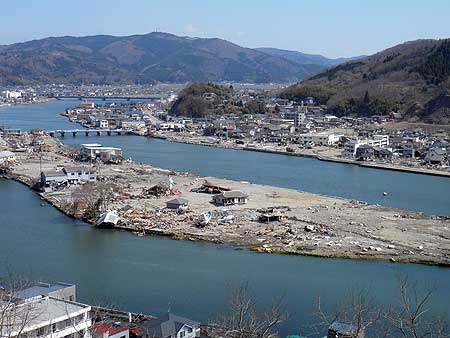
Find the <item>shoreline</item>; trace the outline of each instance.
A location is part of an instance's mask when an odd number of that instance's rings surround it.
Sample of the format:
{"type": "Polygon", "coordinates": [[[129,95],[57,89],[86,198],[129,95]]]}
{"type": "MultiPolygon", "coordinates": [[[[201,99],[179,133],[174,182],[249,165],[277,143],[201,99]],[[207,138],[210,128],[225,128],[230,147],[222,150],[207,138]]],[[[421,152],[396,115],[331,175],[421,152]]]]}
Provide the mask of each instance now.
{"type": "Polygon", "coordinates": [[[5,107],[10,107],[24,105],[24,106],[26,105],[41,104],[49,102],[55,99],[46,97],[44,98],[40,99],[37,101],[22,102],[10,103],[2,105],[0,105],[0,108],[5,107]]]}
{"type": "MultiPolygon", "coordinates": [[[[138,235],[162,236],[177,240],[199,241],[229,245],[237,249],[245,249],[260,253],[269,253],[364,260],[376,260],[407,263],[429,264],[450,267],[450,248],[449,217],[432,218],[420,213],[368,204],[356,201],[265,185],[261,185],[171,171],[137,163],[124,163],[119,165],[105,165],[102,169],[102,179],[95,184],[101,185],[105,182],[113,182],[125,190],[113,198],[109,210],[119,210],[120,222],[113,230],[131,232],[138,235]],[[218,185],[245,192],[251,196],[248,204],[226,207],[236,217],[232,223],[216,221],[205,227],[195,226],[197,215],[207,211],[222,212],[215,206],[211,205],[211,196],[193,191],[203,181],[211,181],[218,185]],[[144,195],[144,191],[166,180],[169,173],[182,197],[189,200],[189,211],[181,214],[167,209],[165,204],[172,194],[155,197],[144,195]],[[284,220],[273,222],[263,222],[258,218],[268,213],[274,215],[282,213],[284,220]],[[121,211],[126,206],[131,213],[121,211]]],[[[39,171],[39,157],[20,156],[17,165],[12,168],[12,172],[2,177],[17,181],[31,188],[39,171]]],[[[66,202],[72,198],[73,188],[69,187],[54,193],[37,193],[41,198],[70,218],[94,224],[96,219],[86,220],[78,209],[71,209],[66,202]]],[[[60,152],[65,147],[55,145],[55,150],[49,151],[43,165],[47,169],[78,164],[60,152]]],[[[57,144],[51,137],[48,141],[57,144]]]]}
{"type": "MultiPolygon", "coordinates": [[[[427,265],[446,268],[450,268],[450,262],[438,262],[431,260],[403,258],[394,259],[382,255],[376,256],[365,256],[353,254],[331,253],[321,252],[323,253],[314,253],[306,251],[301,251],[285,250],[273,248],[269,248],[262,246],[256,246],[251,243],[239,243],[232,241],[226,241],[210,239],[206,239],[196,235],[183,235],[173,232],[159,231],[161,230],[144,229],[145,237],[150,236],[163,237],[175,240],[197,242],[203,242],[212,244],[226,245],[235,250],[247,250],[255,253],[264,254],[273,254],[293,256],[313,257],[327,259],[341,259],[361,261],[387,262],[391,263],[408,264],[416,264],[427,265]]],[[[94,222],[77,217],[61,207],[57,200],[48,197],[32,188],[30,183],[20,177],[16,177],[0,176],[2,178],[12,180],[27,186],[30,190],[38,195],[40,199],[46,202],[51,206],[68,217],[74,220],[83,222],[95,227],[94,222]]],[[[124,231],[135,234],[137,230],[126,226],[116,226],[113,228],[99,229],[103,231],[124,231]]]]}

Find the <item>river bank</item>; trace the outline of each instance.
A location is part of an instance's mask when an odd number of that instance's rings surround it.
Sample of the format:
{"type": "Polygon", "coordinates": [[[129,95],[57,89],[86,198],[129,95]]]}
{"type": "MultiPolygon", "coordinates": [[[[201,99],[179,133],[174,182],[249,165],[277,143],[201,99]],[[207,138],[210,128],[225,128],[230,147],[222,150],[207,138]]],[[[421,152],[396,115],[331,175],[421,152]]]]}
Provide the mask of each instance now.
{"type": "Polygon", "coordinates": [[[306,157],[313,158],[323,161],[356,165],[362,167],[368,167],[376,169],[397,171],[436,176],[446,177],[450,177],[450,171],[413,167],[408,167],[390,163],[368,162],[362,162],[337,156],[336,148],[324,147],[318,147],[314,150],[308,149],[299,149],[290,148],[295,151],[287,151],[285,146],[269,145],[257,145],[249,146],[245,144],[240,146],[233,141],[215,138],[208,141],[194,137],[190,137],[186,135],[180,136],[174,135],[154,134],[149,137],[167,140],[167,141],[187,144],[207,146],[220,148],[268,153],[290,156],[306,157]]]}
{"type": "Polygon", "coordinates": [[[55,99],[53,99],[46,97],[40,97],[33,101],[21,102],[9,102],[4,104],[0,103],[0,107],[17,106],[19,106],[24,105],[24,106],[37,104],[41,104],[46,103],[55,99]]]}
{"type": "MultiPolygon", "coordinates": [[[[121,220],[116,228],[141,234],[162,235],[177,239],[213,242],[248,248],[258,252],[277,253],[360,259],[378,259],[399,262],[412,262],[445,265],[450,264],[450,240],[449,219],[433,219],[420,213],[378,206],[351,200],[308,193],[289,189],[224,179],[162,169],[150,165],[131,163],[123,163],[119,165],[102,165],[98,188],[108,184],[117,187],[109,202],[108,209],[117,210],[121,220]],[[250,195],[248,204],[221,207],[211,204],[211,195],[194,191],[206,182],[250,195]],[[189,200],[189,210],[184,214],[166,208],[166,202],[178,196],[189,200]],[[205,212],[211,212],[218,216],[204,228],[196,226],[198,216],[205,212]],[[152,192],[153,187],[168,185],[169,174],[173,181],[175,193],[168,191],[156,196],[152,192]],[[224,214],[233,214],[232,222],[224,221],[224,214]]],[[[30,186],[38,179],[40,163],[39,154],[18,154],[18,164],[14,166],[9,176],[30,186]]],[[[80,187],[71,187],[52,193],[41,193],[41,197],[68,215],[78,219],[83,217],[81,210],[74,209],[71,203],[80,191],[80,187]]],[[[65,152],[66,147],[54,139],[45,138],[50,145],[43,154],[42,165],[43,171],[77,165],[65,152]]],[[[89,221],[94,224],[95,219],[89,221]]]]}

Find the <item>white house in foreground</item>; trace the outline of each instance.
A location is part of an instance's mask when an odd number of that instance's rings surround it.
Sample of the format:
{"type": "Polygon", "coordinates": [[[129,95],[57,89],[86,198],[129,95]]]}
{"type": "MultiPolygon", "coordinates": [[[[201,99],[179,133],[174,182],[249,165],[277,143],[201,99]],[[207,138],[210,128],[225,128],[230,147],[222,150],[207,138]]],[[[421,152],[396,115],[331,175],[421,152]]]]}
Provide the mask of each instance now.
{"type": "Polygon", "coordinates": [[[18,337],[29,338],[90,338],[92,322],[89,313],[91,310],[91,306],[47,295],[42,295],[38,296],[32,291],[28,294],[28,292],[19,292],[13,295],[9,294],[7,290],[0,290],[0,310],[2,314],[2,324],[0,327],[0,338],[14,338],[18,337]],[[30,295],[30,298],[18,298],[22,295],[30,295]]]}

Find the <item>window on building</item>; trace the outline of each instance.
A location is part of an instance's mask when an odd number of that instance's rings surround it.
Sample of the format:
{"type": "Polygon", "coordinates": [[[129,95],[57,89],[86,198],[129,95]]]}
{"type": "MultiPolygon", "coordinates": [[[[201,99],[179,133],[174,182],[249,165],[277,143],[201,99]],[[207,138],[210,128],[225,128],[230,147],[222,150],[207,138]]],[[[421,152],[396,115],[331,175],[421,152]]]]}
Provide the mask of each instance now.
{"type": "Polygon", "coordinates": [[[69,298],[70,301],[74,301],[74,296],[72,295],[70,295],[69,298]]]}
{"type": "Polygon", "coordinates": [[[185,331],[181,331],[180,334],[180,338],[186,337],[185,336],[185,331]]]}
{"type": "Polygon", "coordinates": [[[57,331],[57,326],[55,322],[53,325],[52,323],[52,331],[53,333],[57,331]]]}

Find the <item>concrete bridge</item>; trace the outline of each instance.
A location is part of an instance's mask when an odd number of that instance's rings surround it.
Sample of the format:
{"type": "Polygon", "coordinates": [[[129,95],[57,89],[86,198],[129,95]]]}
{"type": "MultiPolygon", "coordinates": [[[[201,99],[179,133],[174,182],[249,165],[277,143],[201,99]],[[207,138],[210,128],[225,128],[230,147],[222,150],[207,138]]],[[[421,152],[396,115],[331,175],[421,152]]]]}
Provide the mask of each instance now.
{"type": "Polygon", "coordinates": [[[113,134],[118,135],[129,135],[133,133],[133,130],[129,129],[73,129],[69,130],[57,130],[47,131],[48,134],[53,137],[58,135],[61,137],[65,137],[66,134],[72,134],[73,137],[77,136],[78,133],[84,134],[85,136],[89,136],[89,134],[95,134],[98,136],[104,135],[108,135],[108,136],[113,134]]]}

